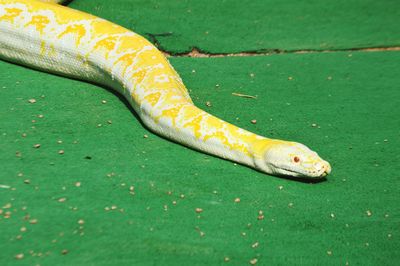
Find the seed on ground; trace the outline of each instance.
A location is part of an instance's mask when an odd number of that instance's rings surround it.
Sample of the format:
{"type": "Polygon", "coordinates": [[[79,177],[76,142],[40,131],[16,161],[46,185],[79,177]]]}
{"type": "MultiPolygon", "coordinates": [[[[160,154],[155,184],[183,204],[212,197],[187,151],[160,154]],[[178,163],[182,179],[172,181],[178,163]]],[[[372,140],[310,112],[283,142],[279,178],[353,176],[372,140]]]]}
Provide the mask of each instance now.
{"type": "Polygon", "coordinates": [[[235,198],[234,201],[236,203],[238,203],[242,200],[239,198],[235,198]]]}
{"type": "Polygon", "coordinates": [[[24,258],[24,254],[22,253],[15,255],[15,258],[19,260],[24,258]]]}
{"type": "Polygon", "coordinates": [[[28,102],[34,104],[32,103],[36,103],[36,99],[32,99],[34,98],[30,99],[29,98],[28,102]]]}
{"type": "Polygon", "coordinates": [[[81,182],[76,182],[75,185],[76,187],[80,187],[81,186],[81,182]]]}
{"type": "Polygon", "coordinates": [[[80,219],[79,221],[78,219],[78,224],[82,225],[86,222],[82,219],[80,219]]]}
{"type": "Polygon", "coordinates": [[[29,179],[25,179],[27,180],[24,180],[25,185],[26,184],[30,184],[30,180],[29,179]]]}
{"type": "Polygon", "coordinates": [[[253,124],[256,124],[258,122],[256,121],[258,120],[255,119],[251,120],[252,125],[253,124]]]}
{"type": "Polygon", "coordinates": [[[67,249],[63,249],[61,253],[62,255],[66,255],[68,252],[68,250],[67,249]]]}
{"type": "Polygon", "coordinates": [[[143,135],[144,138],[148,138],[148,135],[146,134],[143,135]]]}
{"type": "Polygon", "coordinates": [[[368,217],[372,216],[372,212],[369,210],[366,211],[367,216],[370,216],[368,217]]]}
{"type": "Polygon", "coordinates": [[[20,232],[26,232],[27,230],[27,228],[25,227],[21,227],[20,230],[20,232]]]}
{"type": "Polygon", "coordinates": [[[202,208],[196,208],[195,211],[196,213],[200,213],[204,211],[203,210],[202,208]]]}
{"type": "Polygon", "coordinates": [[[257,248],[259,246],[259,242],[256,242],[252,244],[252,248],[257,248]]]}
{"type": "Polygon", "coordinates": [[[231,261],[230,260],[230,258],[228,257],[224,257],[224,261],[227,262],[231,261]]]}
{"type": "Polygon", "coordinates": [[[61,198],[60,199],[59,197],[58,202],[62,202],[61,203],[66,201],[67,199],[64,197],[61,198]]]}
{"type": "Polygon", "coordinates": [[[206,105],[207,107],[211,107],[212,105],[210,101],[206,101],[206,105]]]}
{"type": "Polygon", "coordinates": [[[36,148],[40,148],[41,146],[41,144],[34,144],[33,147],[36,148]]]}
{"type": "Polygon", "coordinates": [[[28,222],[31,224],[37,224],[38,222],[38,220],[36,219],[32,219],[28,222]]]}
{"type": "Polygon", "coordinates": [[[63,153],[64,155],[64,150],[59,150],[58,153],[62,155],[63,153]]]}
{"type": "Polygon", "coordinates": [[[327,253],[327,255],[331,256],[332,255],[332,251],[328,250],[327,253]]]}
{"type": "Polygon", "coordinates": [[[102,100],[102,104],[106,104],[108,102],[106,100],[102,100]]]}
{"type": "Polygon", "coordinates": [[[255,257],[254,259],[252,259],[248,262],[252,265],[258,264],[257,263],[258,261],[255,257]]]}

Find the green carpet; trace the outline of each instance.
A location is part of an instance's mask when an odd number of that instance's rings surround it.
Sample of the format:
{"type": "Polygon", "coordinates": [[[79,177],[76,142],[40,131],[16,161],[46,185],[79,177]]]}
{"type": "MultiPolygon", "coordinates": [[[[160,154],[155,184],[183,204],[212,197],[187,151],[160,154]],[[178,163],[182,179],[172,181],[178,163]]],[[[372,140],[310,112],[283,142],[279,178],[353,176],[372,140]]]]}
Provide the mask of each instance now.
{"type": "MultiPolygon", "coordinates": [[[[31,70],[0,61],[0,244],[0,265],[248,265],[252,262],[258,265],[356,265],[396,265],[400,259],[400,209],[398,202],[400,191],[400,112],[399,108],[400,52],[333,52],[335,53],[284,54],[267,56],[210,58],[170,58],[190,90],[195,103],[211,113],[237,125],[263,135],[302,142],[316,150],[332,164],[333,172],[324,183],[310,184],[269,176],[239,165],[194,151],[156,136],[145,129],[124,102],[111,92],[96,86],[31,70]],[[256,99],[237,97],[231,93],[254,95],[256,99]],[[23,259],[15,259],[16,254],[24,254],[23,259]],[[211,108],[204,104],[211,101],[211,108]]],[[[368,38],[380,46],[381,35],[389,34],[391,25],[387,25],[388,32],[371,32],[368,38]]],[[[303,42],[294,36],[286,44],[297,49],[303,42]]],[[[243,50],[233,43],[223,51],[243,50]]],[[[142,0],[133,13],[139,14],[142,6],[148,9],[142,0]]],[[[152,20],[148,27],[164,26],[152,20]]],[[[377,12],[374,6],[365,4],[366,9],[377,12]]],[[[381,22],[394,20],[389,14],[381,22]]],[[[181,1],[172,1],[171,7],[178,6],[181,1]]],[[[196,7],[196,3],[184,2],[186,6],[196,7]]],[[[211,49],[214,41],[208,40],[211,49]]],[[[160,3],[160,9],[168,7],[160,3]]],[[[356,44],[348,42],[349,48],[356,44]]]]}
{"type": "Polygon", "coordinates": [[[113,6],[108,1],[96,0],[74,0],[69,6],[86,11],[118,23],[158,42],[161,48],[172,53],[178,53],[187,52],[196,47],[204,51],[214,53],[224,53],[248,51],[295,50],[318,50],[375,47],[400,46],[400,29],[399,25],[400,9],[400,2],[396,0],[385,0],[381,1],[371,0],[307,0],[303,1],[289,0],[285,1],[275,0],[264,0],[242,1],[235,0],[213,1],[206,1],[188,0],[182,1],[160,0],[136,0],[113,0],[113,6]]]}

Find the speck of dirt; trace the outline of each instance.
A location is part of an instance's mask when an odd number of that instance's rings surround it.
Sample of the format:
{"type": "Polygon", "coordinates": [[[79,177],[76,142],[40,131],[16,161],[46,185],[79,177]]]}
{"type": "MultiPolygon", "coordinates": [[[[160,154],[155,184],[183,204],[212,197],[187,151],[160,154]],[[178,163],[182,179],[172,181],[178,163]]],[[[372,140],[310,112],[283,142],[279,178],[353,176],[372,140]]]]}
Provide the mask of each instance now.
{"type": "Polygon", "coordinates": [[[15,255],[15,259],[20,260],[24,258],[24,254],[22,253],[15,255]]]}

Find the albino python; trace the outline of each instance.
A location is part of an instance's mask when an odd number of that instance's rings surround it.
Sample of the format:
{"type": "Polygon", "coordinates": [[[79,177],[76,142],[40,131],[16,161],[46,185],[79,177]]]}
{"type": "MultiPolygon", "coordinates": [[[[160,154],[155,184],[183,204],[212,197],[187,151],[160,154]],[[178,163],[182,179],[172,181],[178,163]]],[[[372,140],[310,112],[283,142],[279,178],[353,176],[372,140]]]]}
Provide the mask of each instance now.
{"type": "Polygon", "coordinates": [[[318,179],[326,176],[331,170],[329,163],[320,158],[317,153],[300,143],[267,138],[252,133],[221,120],[200,109],[194,105],[181,79],[161,52],[143,37],[122,27],[100,18],[58,4],[61,0],[0,0],[0,55],[1,59],[44,71],[92,82],[112,88],[125,97],[146,126],[155,133],[192,148],[242,164],[268,174],[318,179]]]}

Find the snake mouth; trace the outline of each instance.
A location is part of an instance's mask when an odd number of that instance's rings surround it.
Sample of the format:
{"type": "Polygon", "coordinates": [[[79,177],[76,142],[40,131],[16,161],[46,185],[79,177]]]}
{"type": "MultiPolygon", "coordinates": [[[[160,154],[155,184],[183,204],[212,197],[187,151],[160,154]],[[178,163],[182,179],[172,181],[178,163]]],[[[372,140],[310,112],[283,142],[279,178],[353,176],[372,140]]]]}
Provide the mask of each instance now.
{"type": "Polygon", "coordinates": [[[278,173],[278,174],[288,176],[300,177],[307,176],[307,175],[302,174],[304,173],[297,172],[287,168],[279,168],[278,173]]]}
{"type": "Polygon", "coordinates": [[[289,176],[306,178],[313,179],[320,179],[325,177],[331,172],[330,167],[325,167],[324,166],[323,171],[305,171],[303,172],[299,171],[295,171],[291,169],[283,167],[280,167],[278,171],[277,171],[279,175],[289,176]]]}

